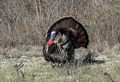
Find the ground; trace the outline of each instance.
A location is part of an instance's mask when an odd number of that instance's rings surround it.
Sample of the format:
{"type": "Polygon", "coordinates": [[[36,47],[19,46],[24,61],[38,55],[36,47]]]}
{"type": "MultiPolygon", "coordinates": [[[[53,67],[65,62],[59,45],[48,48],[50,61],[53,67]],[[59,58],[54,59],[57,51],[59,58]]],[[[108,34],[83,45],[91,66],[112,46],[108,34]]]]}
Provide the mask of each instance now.
{"type": "MultiPolygon", "coordinates": [[[[42,48],[38,47],[30,46],[21,46],[23,47],[4,49],[0,49],[0,82],[119,82],[120,80],[120,59],[119,61],[120,56],[120,52],[118,51],[120,48],[118,47],[115,48],[115,50],[108,53],[104,51],[103,51],[100,53],[99,53],[92,58],[95,60],[90,63],[88,63],[82,64],[79,62],[77,65],[79,66],[76,66],[72,64],[67,64],[63,66],[57,65],[53,67],[53,64],[50,63],[45,61],[42,55],[42,48]],[[113,55],[105,55],[107,54],[112,53],[111,52],[115,54],[113,55]],[[80,64],[82,65],[78,65],[78,64],[80,64]]],[[[80,50],[81,49],[77,49],[75,54],[79,55],[84,54],[89,54],[87,53],[96,54],[92,52],[87,52],[88,50],[85,51],[84,49],[80,50]]],[[[80,60],[80,59],[77,55],[76,59],[80,60]]],[[[112,47],[111,49],[113,49],[112,47]]]]}

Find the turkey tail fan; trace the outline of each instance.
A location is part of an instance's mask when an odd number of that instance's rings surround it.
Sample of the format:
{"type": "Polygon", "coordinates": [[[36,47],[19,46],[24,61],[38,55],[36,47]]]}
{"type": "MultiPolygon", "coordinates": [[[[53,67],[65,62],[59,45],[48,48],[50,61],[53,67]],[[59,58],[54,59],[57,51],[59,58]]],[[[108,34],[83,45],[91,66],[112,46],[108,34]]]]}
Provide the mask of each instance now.
{"type": "Polygon", "coordinates": [[[79,29],[80,29],[80,32],[78,32],[78,39],[77,43],[76,48],[85,47],[86,49],[89,43],[89,38],[87,33],[83,26],[81,25],[79,29]]]}
{"type": "Polygon", "coordinates": [[[62,18],[54,23],[48,28],[47,33],[47,37],[48,37],[51,31],[57,28],[61,28],[62,27],[67,28],[71,28],[77,32],[77,36],[78,40],[76,46],[76,48],[85,47],[86,49],[89,43],[89,38],[87,32],[81,23],[76,20],[72,17],[65,17],[63,18],[62,18]]]}

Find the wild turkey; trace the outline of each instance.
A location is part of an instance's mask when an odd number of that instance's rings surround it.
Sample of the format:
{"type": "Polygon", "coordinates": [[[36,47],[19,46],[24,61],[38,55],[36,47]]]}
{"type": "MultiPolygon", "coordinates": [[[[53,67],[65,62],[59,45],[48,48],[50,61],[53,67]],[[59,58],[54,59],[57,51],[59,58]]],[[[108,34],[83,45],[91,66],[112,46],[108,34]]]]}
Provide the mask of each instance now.
{"type": "Polygon", "coordinates": [[[43,47],[43,52],[44,58],[48,61],[50,61],[54,63],[55,62],[64,62],[69,61],[74,59],[74,49],[78,48],[83,47],[87,48],[89,42],[88,37],[88,35],[86,31],[82,25],[77,21],[74,18],[70,17],[67,17],[63,18],[59,20],[52,25],[50,27],[47,31],[47,34],[46,41],[43,47]],[[63,41],[59,41],[61,40],[61,37],[63,41]]]}

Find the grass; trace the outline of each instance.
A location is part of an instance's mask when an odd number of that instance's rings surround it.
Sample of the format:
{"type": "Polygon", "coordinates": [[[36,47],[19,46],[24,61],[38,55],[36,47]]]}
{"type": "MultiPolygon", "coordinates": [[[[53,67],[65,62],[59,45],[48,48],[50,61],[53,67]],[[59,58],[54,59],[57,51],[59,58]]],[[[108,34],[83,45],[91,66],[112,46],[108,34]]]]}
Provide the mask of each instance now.
{"type": "MultiPolygon", "coordinates": [[[[53,67],[48,63],[44,62],[44,63],[40,61],[32,60],[29,62],[24,63],[24,66],[18,71],[19,72],[15,71],[14,67],[11,67],[15,64],[12,65],[11,61],[14,62],[11,60],[7,60],[6,58],[6,63],[5,63],[1,65],[0,76],[0,82],[119,82],[120,78],[120,72],[118,68],[120,67],[120,65],[119,61],[114,62],[110,63],[108,61],[108,63],[97,65],[99,64],[90,65],[86,65],[78,68],[68,67],[70,68],[64,67],[60,68],[60,67],[51,68],[53,67]],[[23,72],[24,76],[23,78],[21,71],[20,73],[20,70],[23,72]],[[69,75],[68,73],[67,71],[69,71],[69,75]]],[[[14,63],[16,62],[15,60],[14,63]]]]}
{"type": "MultiPolygon", "coordinates": [[[[78,66],[80,67],[75,67],[75,66],[71,64],[67,64],[64,66],[58,66],[58,65],[53,68],[53,67],[50,62],[46,62],[42,56],[41,55],[41,51],[42,50],[38,48],[40,47],[30,46],[28,47],[29,51],[24,51],[24,48],[23,51],[19,48],[16,48],[16,51],[8,54],[18,54],[18,55],[16,56],[12,58],[9,57],[5,58],[4,55],[0,55],[0,82],[119,82],[120,74],[120,69],[119,71],[120,65],[120,60],[114,60],[109,58],[109,62],[108,60],[104,60],[106,61],[102,63],[95,62],[93,63],[89,63],[78,66]],[[34,57],[35,53],[38,53],[38,50],[40,54],[39,54],[40,56],[36,57],[35,56],[34,57]],[[27,55],[26,53],[30,51],[33,50],[29,57],[29,52],[27,55]],[[25,53],[22,55],[19,52],[19,50],[23,53],[25,53]],[[18,56],[19,55],[21,55],[21,57],[18,58],[18,56]],[[32,57],[31,55],[33,55],[32,57]]],[[[116,50],[114,53],[114,54],[116,57],[119,56],[119,53],[115,53],[118,52],[119,52],[119,47],[117,47],[110,48],[107,49],[109,50],[118,49],[118,51],[116,50]]],[[[102,51],[98,57],[98,59],[99,61],[102,56],[102,55],[106,55],[107,51],[102,51]]],[[[79,54],[79,52],[77,49],[77,54],[79,54]]],[[[9,48],[8,51],[11,51],[9,48]]],[[[84,51],[83,54],[86,54],[84,51]]],[[[82,50],[80,53],[82,54],[82,50]]],[[[27,48],[25,47],[24,47],[25,49],[27,48]]],[[[8,55],[7,53],[6,55],[8,55]]]]}

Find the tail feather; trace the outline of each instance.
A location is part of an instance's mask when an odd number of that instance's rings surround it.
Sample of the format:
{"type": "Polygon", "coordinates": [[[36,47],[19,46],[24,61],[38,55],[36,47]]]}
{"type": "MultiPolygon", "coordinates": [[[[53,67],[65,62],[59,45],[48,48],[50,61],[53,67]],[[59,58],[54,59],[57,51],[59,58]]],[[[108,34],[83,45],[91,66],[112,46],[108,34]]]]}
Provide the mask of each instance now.
{"type": "Polygon", "coordinates": [[[89,38],[87,32],[81,23],[75,20],[74,18],[70,17],[65,17],[57,21],[53,24],[51,25],[47,32],[48,34],[53,30],[57,28],[65,27],[66,28],[78,29],[79,33],[77,34],[78,40],[76,47],[76,48],[85,47],[86,48],[88,46],[89,42],[89,38]]]}

